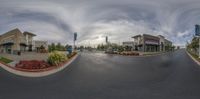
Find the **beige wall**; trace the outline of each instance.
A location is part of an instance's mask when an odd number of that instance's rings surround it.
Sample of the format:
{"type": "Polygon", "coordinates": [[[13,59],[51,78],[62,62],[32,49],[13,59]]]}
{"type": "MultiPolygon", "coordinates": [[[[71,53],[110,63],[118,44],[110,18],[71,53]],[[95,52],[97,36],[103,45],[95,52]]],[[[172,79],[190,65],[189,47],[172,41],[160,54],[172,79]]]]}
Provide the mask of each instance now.
{"type": "MultiPolygon", "coordinates": [[[[12,42],[15,44],[11,46],[11,50],[12,49],[11,51],[17,50],[20,50],[20,37],[24,36],[23,35],[20,30],[16,29],[12,30],[2,35],[1,34],[0,43],[3,44],[8,42],[12,42]]],[[[4,48],[2,47],[1,47],[2,49],[4,48]]]]}
{"type": "MultiPolygon", "coordinates": [[[[12,30],[0,36],[0,44],[3,44],[8,42],[12,42],[15,44],[11,46],[11,53],[13,53],[13,51],[19,51],[20,49],[20,43],[23,43],[24,41],[24,36],[22,32],[18,29],[13,29],[15,30],[12,30]]],[[[1,50],[5,50],[6,49],[2,46],[1,45],[1,50]]]]}

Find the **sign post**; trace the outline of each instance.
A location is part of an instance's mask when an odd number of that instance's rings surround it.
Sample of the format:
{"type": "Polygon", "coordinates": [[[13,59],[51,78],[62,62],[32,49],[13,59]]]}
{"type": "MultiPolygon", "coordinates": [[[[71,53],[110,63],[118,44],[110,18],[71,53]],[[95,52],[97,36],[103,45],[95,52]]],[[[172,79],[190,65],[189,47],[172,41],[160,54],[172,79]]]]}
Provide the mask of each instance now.
{"type": "Polygon", "coordinates": [[[108,44],[108,37],[106,35],[106,44],[108,44]]]}
{"type": "Polygon", "coordinates": [[[75,51],[75,42],[77,39],[77,32],[75,32],[74,35],[74,44],[73,48],[74,46],[73,50],[75,51]]]}
{"type": "Polygon", "coordinates": [[[200,36],[199,38],[199,59],[200,57],[200,36]]]}
{"type": "Polygon", "coordinates": [[[200,25],[195,25],[195,36],[197,36],[199,40],[199,53],[198,51],[199,55],[199,59],[200,57],[200,25]]]}
{"type": "Polygon", "coordinates": [[[67,49],[68,54],[70,55],[72,52],[72,46],[69,46],[67,49]]]}

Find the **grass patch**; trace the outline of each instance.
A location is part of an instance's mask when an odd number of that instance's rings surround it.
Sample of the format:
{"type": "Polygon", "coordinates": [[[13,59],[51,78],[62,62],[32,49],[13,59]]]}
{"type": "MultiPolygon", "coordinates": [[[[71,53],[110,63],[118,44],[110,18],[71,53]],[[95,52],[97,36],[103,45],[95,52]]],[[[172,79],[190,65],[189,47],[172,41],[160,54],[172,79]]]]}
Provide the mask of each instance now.
{"type": "Polygon", "coordinates": [[[8,63],[12,62],[12,60],[5,58],[0,56],[0,61],[7,64],[8,63]]]}

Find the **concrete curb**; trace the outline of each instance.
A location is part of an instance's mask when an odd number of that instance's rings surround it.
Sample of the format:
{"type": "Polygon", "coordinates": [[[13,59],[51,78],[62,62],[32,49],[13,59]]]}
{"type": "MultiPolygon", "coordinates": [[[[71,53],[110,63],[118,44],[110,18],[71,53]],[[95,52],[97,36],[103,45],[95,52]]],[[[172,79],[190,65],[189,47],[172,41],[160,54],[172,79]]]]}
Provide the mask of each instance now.
{"type": "Polygon", "coordinates": [[[186,50],[186,52],[190,58],[200,66],[200,62],[198,61],[186,50]]]}
{"type": "Polygon", "coordinates": [[[21,71],[14,69],[11,68],[1,63],[0,62],[0,67],[1,67],[7,71],[16,75],[27,77],[42,77],[50,75],[58,72],[64,69],[74,61],[78,56],[78,54],[76,55],[65,64],[63,65],[65,66],[61,66],[57,68],[51,70],[39,72],[31,72],[21,71]]]}

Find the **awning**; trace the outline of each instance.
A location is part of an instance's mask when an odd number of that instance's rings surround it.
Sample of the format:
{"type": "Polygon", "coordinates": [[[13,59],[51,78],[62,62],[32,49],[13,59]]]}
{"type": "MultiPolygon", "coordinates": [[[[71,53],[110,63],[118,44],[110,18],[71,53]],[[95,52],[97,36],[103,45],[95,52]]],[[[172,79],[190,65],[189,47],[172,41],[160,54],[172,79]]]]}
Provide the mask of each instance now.
{"type": "Polygon", "coordinates": [[[24,43],[20,43],[20,46],[28,46],[24,43]]]}
{"type": "Polygon", "coordinates": [[[1,44],[2,46],[13,45],[15,44],[12,42],[9,42],[1,44]]]}

